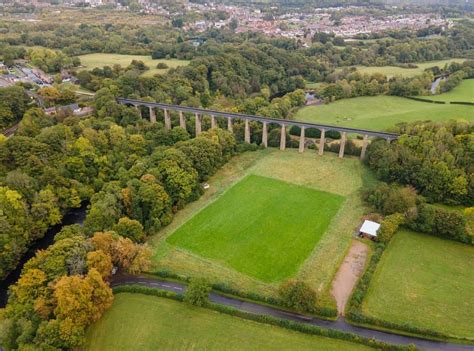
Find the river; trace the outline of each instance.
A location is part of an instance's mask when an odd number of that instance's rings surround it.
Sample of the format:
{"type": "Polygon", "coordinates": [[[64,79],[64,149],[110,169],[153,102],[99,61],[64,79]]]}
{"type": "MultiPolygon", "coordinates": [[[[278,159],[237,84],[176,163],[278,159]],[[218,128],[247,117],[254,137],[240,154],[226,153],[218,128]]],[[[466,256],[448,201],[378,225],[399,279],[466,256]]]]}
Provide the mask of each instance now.
{"type": "Polygon", "coordinates": [[[35,255],[38,250],[44,250],[54,243],[54,237],[65,225],[78,224],[82,225],[86,217],[87,203],[83,203],[80,208],[73,209],[69,210],[60,223],[48,229],[43,238],[39,239],[31,245],[27,252],[23,256],[17,266],[5,279],[0,282],[0,308],[6,305],[8,298],[8,289],[12,284],[16,283],[20,276],[23,267],[26,262],[35,255]]]}

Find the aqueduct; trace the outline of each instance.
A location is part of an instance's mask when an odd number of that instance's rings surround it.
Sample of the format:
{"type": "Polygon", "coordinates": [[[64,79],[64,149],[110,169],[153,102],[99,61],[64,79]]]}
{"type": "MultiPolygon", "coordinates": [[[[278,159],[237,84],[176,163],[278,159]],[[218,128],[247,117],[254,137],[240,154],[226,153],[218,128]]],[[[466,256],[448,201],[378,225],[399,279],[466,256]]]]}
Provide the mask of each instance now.
{"type": "Polygon", "coordinates": [[[363,136],[363,140],[360,158],[364,159],[368,143],[368,137],[378,137],[386,139],[389,142],[398,138],[399,134],[360,129],[327,125],[291,120],[269,118],[260,116],[226,112],[184,106],[159,103],[133,99],[117,98],[118,103],[137,107],[135,108],[146,107],[149,109],[150,121],[156,124],[156,113],[155,109],[163,109],[165,129],[170,131],[172,127],[170,111],[174,111],[179,113],[179,126],[186,129],[186,120],[185,113],[195,114],[195,131],[198,136],[202,130],[202,116],[207,115],[211,117],[211,128],[217,128],[217,117],[227,119],[227,129],[233,133],[233,119],[243,120],[245,125],[244,132],[244,138],[245,142],[250,143],[250,121],[257,121],[262,123],[262,143],[264,147],[268,147],[268,125],[272,123],[280,125],[281,130],[280,137],[280,149],[284,150],[286,146],[286,128],[292,126],[296,126],[300,128],[299,151],[304,153],[305,145],[305,130],[309,128],[320,129],[321,135],[318,150],[319,155],[323,155],[326,132],[331,131],[336,131],[341,133],[341,138],[339,150],[339,158],[343,157],[348,133],[353,134],[358,134],[363,136]]]}

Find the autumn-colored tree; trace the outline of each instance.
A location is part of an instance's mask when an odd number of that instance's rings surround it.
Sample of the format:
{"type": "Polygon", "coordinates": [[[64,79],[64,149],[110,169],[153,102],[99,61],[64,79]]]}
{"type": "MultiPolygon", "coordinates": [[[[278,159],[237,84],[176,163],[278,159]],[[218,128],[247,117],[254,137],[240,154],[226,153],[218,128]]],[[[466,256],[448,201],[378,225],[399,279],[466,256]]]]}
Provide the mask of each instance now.
{"type": "Polygon", "coordinates": [[[117,232],[121,236],[129,238],[135,242],[143,241],[144,237],[143,226],[139,221],[131,219],[127,217],[122,217],[116,225],[114,225],[113,230],[117,232]]]}
{"type": "Polygon", "coordinates": [[[87,265],[89,270],[95,268],[101,275],[104,279],[108,279],[111,274],[113,266],[111,257],[100,249],[95,251],[89,252],[87,255],[87,265]]]}

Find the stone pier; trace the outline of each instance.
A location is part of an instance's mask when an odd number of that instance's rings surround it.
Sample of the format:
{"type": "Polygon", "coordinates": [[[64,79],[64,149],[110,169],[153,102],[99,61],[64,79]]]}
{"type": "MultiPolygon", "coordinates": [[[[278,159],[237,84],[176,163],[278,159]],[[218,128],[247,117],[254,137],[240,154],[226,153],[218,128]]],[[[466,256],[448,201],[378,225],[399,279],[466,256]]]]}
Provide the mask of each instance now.
{"type": "Polygon", "coordinates": [[[250,131],[249,120],[247,119],[245,119],[245,134],[244,139],[246,143],[250,143],[250,131]]]}
{"type": "Polygon", "coordinates": [[[156,123],[156,113],[153,107],[149,107],[150,122],[152,123],[156,123]]]}
{"type": "Polygon", "coordinates": [[[262,143],[265,148],[269,147],[268,146],[268,133],[267,122],[264,121],[263,123],[262,134],[262,143]]]}
{"type": "Polygon", "coordinates": [[[165,130],[169,131],[170,129],[171,131],[171,122],[170,111],[166,109],[164,109],[164,118],[165,130]]]}
{"type": "Polygon", "coordinates": [[[186,130],[186,121],[184,116],[183,111],[179,111],[179,119],[180,127],[186,130]]]}
{"type": "Polygon", "coordinates": [[[300,137],[299,144],[299,151],[300,153],[304,152],[305,146],[305,126],[301,127],[300,137]]]}
{"type": "Polygon", "coordinates": [[[346,141],[346,132],[343,132],[342,135],[340,143],[339,156],[339,158],[343,158],[344,154],[345,145],[346,141]]]}
{"type": "Polygon", "coordinates": [[[217,128],[216,117],[213,115],[211,115],[211,129],[213,129],[217,128]]]}
{"type": "Polygon", "coordinates": [[[325,129],[321,129],[320,141],[319,144],[318,153],[319,155],[323,155],[324,151],[325,139],[325,129]]]}
{"type": "Polygon", "coordinates": [[[283,123],[281,126],[280,147],[280,150],[285,150],[286,146],[286,127],[283,123]]]}
{"type": "Polygon", "coordinates": [[[233,124],[232,118],[227,118],[227,128],[229,132],[233,133],[233,126],[232,122],[233,124]]]}
{"type": "Polygon", "coordinates": [[[363,138],[363,143],[360,156],[360,159],[363,160],[365,159],[366,150],[368,145],[368,136],[366,133],[363,138]]]}
{"type": "Polygon", "coordinates": [[[200,115],[197,113],[195,113],[195,135],[197,136],[201,134],[201,122],[200,115]]]}

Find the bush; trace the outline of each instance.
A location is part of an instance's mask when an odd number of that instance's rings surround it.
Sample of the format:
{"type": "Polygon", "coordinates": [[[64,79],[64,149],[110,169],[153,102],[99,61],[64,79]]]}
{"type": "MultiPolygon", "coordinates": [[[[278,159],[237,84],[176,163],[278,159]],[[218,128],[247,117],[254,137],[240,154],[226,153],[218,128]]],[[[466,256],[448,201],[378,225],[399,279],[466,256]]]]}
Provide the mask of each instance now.
{"type": "Polygon", "coordinates": [[[437,207],[427,204],[421,204],[417,210],[417,214],[406,224],[410,229],[445,238],[466,243],[471,243],[471,239],[468,233],[466,225],[466,219],[462,213],[437,207]]]}
{"type": "Polygon", "coordinates": [[[166,69],[170,67],[165,63],[163,62],[159,62],[156,66],[157,69],[166,69]]]}
{"type": "Polygon", "coordinates": [[[401,213],[396,213],[388,216],[383,220],[379,229],[377,233],[377,239],[384,243],[388,243],[396,232],[401,224],[405,222],[405,218],[401,213]]]}
{"type": "Polygon", "coordinates": [[[190,280],[190,282],[187,287],[184,296],[184,301],[197,306],[204,306],[208,304],[208,300],[209,294],[211,290],[211,286],[207,280],[203,278],[195,278],[190,280]]]}
{"type": "Polygon", "coordinates": [[[315,313],[316,292],[311,288],[303,281],[294,281],[290,280],[282,284],[279,290],[279,293],[283,303],[287,307],[293,309],[300,312],[306,312],[315,313]]]}

